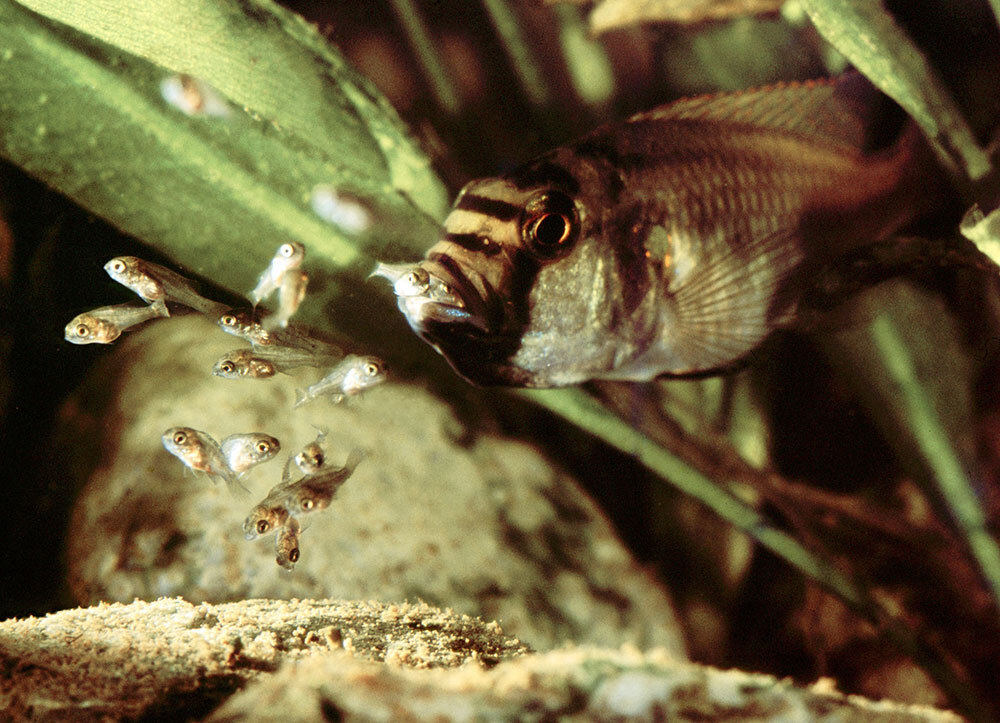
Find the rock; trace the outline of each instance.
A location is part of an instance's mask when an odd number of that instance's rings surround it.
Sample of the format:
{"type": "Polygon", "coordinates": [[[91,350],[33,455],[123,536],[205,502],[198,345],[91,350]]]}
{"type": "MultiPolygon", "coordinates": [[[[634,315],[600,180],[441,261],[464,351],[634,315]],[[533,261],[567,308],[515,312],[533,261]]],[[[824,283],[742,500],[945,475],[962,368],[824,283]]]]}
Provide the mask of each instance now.
{"type": "Polygon", "coordinates": [[[282,662],[340,650],[348,660],[384,661],[396,667],[445,667],[465,664],[490,665],[527,652],[518,640],[504,636],[497,625],[422,605],[385,605],[371,602],[250,600],[219,605],[194,605],[179,599],[161,599],[151,603],[105,604],[86,609],[67,610],[44,617],[0,622],[0,719],[101,720],[112,718],[182,719],[204,715],[250,680],[277,669],[282,662]]]}
{"type": "Polygon", "coordinates": [[[276,674],[256,680],[230,699],[208,719],[217,723],[265,720],[301,721],[480,720],[692,721],[784,721],[917,723],[934,721],[956,723],[962,719],[951,712],[845,696],[825,682],[806,688],[766,675],[720,670],[679,661],[660,651],[648,652],[575,647],[506,660],[490,670],[477,665],[453,669],[417,670],[368,663],[342,654],[327,654],[284,665],[276,674]]]}
{"type": "Polygon", "coordinates": [[[529,444],[489,434],[467,435],[449,407],[418,386],[392,381],[338,407],[321,401],[293,410],[294,390],[317,379],[319,370],[262,381],[229,381],[209,374],[214,360],[242,343],[196,316],[165,319],[123,338],[63,411],[60,438],[54,455],[82,487],[68,532],[69,585],[79,603],[179,595],[193,602],[220,602],[256,598],[313,598],[376,599],[387,603],[417,600],[494,620],[538,650],[569,641],[602,645],[661,646],[683,657],[682,640],[669,599],[626,551],[601,513],[570,476],[554,468],[529,444]],[[240,529],[246,514],[279,479],[285,458],[316,438],[316,426],[329,430],[326,444],[329,461],[340,466],[356,446],[370,452],[327,510],[312,515],[300,539],[301,558],[290,574],[276,565],[272,537],[247,542],[240,529]],[[201,475],[192,475],[161,447],[160,434],[171,426],[192,426],[220,439],[232,433],[258,431],[278,437],[283,447],[280,457],[251,471],[246,481],[253,494],[239,498],[201,475]]]}

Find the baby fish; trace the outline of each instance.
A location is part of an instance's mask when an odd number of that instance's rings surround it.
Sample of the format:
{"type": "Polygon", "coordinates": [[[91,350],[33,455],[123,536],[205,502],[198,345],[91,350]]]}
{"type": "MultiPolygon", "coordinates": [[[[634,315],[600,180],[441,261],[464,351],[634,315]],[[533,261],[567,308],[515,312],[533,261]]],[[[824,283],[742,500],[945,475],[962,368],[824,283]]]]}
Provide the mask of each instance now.
{"type": "Polygon", "coordinates": [[[163,445],[167,451],[179,458],[190,469],[205,472],[211,479],[219,478],[226,482],[231,490],[242,487],[238,481],[236,475],[229,466],[220,446],[216,440],[205,432],[186,427],[174,427],[165,431],[161,437],[163,445]]]}
{"type": "Polygon", "coordinates": [[[233,434],[221,442],[221,450],[230,469],[239,476],[245,474],[249,469],[274,457],[280,450],[280,441],[273,437],[262,433],[233,434]]]}
{"type": "Polygon", "coordinates": [[[216,317],[227,309],[224,305],[206,298],[197,293],[192,282],[179,274],[161,265],[132,256],[121,256],[110,259],[103,267],[111,278],[138,294],[141,298],[160,310],[163,316],[169,316],[165,301],[173,302],[196,310],[211,317],[216,317]]]}
{"type": "Polygon", "coordinates": [[[326,394],[337,404],[347,397],[356,395],[368,388],[375,386],[385,381],[387,375],[384,362],[373,356],[348,355],[325,377],[304,390],[296,389],[295,408],[326,394]]]}
{"type": "Polygon", "coordinates": [[[439,279],[431,277],[429,273],[418,264],[388,264],[377,262],[376,267],[369,277],[378,276],[385,278],[392,282],[394,293],[400,297],[425,297],[429,300],[456,307],[462,308],[462,301],[450,288],[439,279]]]}
{"type": "Polygon", "coordinates": [[[275,531],[283,525],[289,517],[289,512],[283,501],[270,495],[253,508],[243,524],[244,535],[247,540],[252,540],[275,531]]]}
{"type": "MultiPolygon", "coordinates": [[[[777,328],[795,323],[799,300],[813,278],[812,270],[866,244],[879,242],[948,196],[914,124],[908,123],[893,147],[873,151],[870,140],[878,126],[874,91],[862,77],[852,72],[837,80],[786,84],[763,89],[682,100],[602,128],[502,176],[473,181],[462,190],[444,224],[443,234],[419,265],[431,280],[447,287],[462,303],[434,299],[428,291],[397,290],[397,303],[412,327],[472,383],[533,387],[563,386],[595,379],[646,381],[658,376],[720,373],[739,363],[777,328]]],[[[392,280],[396,270],[382,264],[376,271],[392,280]]]]}
{"type": "Polygon", "coordinates": [[[264,320],[263,327],[268,330],[287,327],[289,319],[294,315],[304,298],[308,281],[308,275],[302,269],[293,269],[284,274],[278,292],[279,306],[276,312],[264,320]]]}
{"type": "Polygon", "coordinates": [[[161,95],[166,102],[189,116],[204,116],[220,118],[230,117],[231,111],[228,103],[216,89],[204,81],[185,74],[175,74],[167,77],[160,84],[161,95]]]}
{"type": "Polygon", "coordinates": [[[254,306],[277,290],[281,284],[286,273],[300,267],[304,259],[305,249],[303,245],[297,242],[286,242],[279,247],[266,270],[260,276],[257,285],[250,293],[250,298],[254,306]]]}
{"type": "Polygon", "coordinates": [[[294,458],[295,463],[302,472],[307,475],[317,472],[325,464],[325,452],[320,444],[325,440],[327,432],[321,430],[315,440],[311,443],[305,446],[294,458]]]}
{"type": "Polygon", "coordinates": [[[320,218],[337,226],[348,233],[357,234],[363,233],[370,227],[372,219],[370,213],[365,205],[349,196],[338,193],[337,189],[332,186],[324,184],[313,188],[311,195],[311,204],[314,211],[320,218]]]}
{"type": "Polygon", "coordinates": [[[275,542],[276,563],[286,570],[292,571],[300,556],[299,541],[301,529],[298,520],[294,516],[285,522],[278,532],[275,542]]]}
{"type": "MultiPolygon", "coordinates": [[[[312,336],[304,327],[290,324],[287,328],[269,330],[256,320],[254,312],[244,309],[231,309],[220,315],[217,322],[223,331],[250,342],[256,355],[266,353],[268,360],[273,361],[280,356],[278,349],[283,348],[305,352],[321,363],[343,356],[343,351],[337,346],[312,336]]],[[[300,364],[299,366],[316,365],[320,364],[300,364]]]]}
{"type": "Polygon", "coordinates": [[[289,513],[293,516],[318,511],[327,507],[340,487],[352,476],[359,463],[367,456],[363,450],[355,449],[350,453],[344,466],[340,468],[323,467],[312,474],[306,476],[282,489],[280,493],[284,496],[289,513]]]}
{"type": "Polygon", "coordinates": [[[108,344],[114,341],[126,330],[154,318],[166,316],[165,308],[159,309],[153,306],[138,306],[121,304],[111,306],[101,307],[74,317],[65,327],[64,338],[73,344],[88,344],[95,343],[108,344]]]}
{"type": "Polygon", "coordinates": [[[260,357],[251,349],[237,349],[226,353],[213,365],[212,374],[227,379],[261,379],[273,377],[278,371],[275,364],[260,357]]]}

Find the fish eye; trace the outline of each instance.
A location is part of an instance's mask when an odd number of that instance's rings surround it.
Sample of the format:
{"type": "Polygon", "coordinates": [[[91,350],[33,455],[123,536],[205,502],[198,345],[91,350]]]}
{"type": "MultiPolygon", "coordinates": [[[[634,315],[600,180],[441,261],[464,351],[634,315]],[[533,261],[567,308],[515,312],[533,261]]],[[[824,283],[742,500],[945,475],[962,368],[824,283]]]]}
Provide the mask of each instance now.
{"type": "Polygon", "coordinates": [[[120,260],[116,260],[112,262],[111,267],[113,271],[120,273],[124,271],[126,267],[124,262],[120,260]]]}
{"type": "Polygon", "coordinates": [[[222,324],[226,326],[236,326],[237,320],[235,316],[231,314],[227,314],[223,316],[222,315],[221,320],[222,324]]]}
{"type": "Polygon", "coordinates": [[[229,361],[224,361],[220,366],[221,371],[227,373],[231,373],[235,371],[235,367],[233,363],[229,361]]]}
{"type": "Polygon", "coordinates": [[[288,558],[290,562],[294,563],[298,561],[300,554],[297,547],[289,551],[288,558]]]}
{"type": "Polygon", "coordinates": [[[187,435],[182,432],[176,432],[173,437],[173,442],[178,445],[183,444],[187,439],[187,435]]]}
{"type": "Polygon", "coordinates": [[[561,255],[571,248],[578,235],[579,227],[579,219],[575,204],[571,198],[565,194],[557,191],[548,191],[536,196],[527,203],[522,222],[522,236],[528,247],[537,255],[544,259],[553,259],[561,255]]]}
{"type": "Polygon", "coordinates": [[[313,509],[315,502],[311,499],[307,498],[302,500],[300,504],[303,510],[307,511],[313,509]]]}
{"type": "Polygon", "coordinates": [[[83,324],[79,324],[75,329],[76,335],[82,337],[89,335],[90,330],[87,326],[83,324]]]}
{"type": "Polygon", "coordinates": [[[279,254],[287,258],[292,257],[295,251],[294,247],[290,244],[287,243],[282,245],[279,249],[279,254]]]}
{"type": "Polygon", "coordinates": [[[262,441],[257,444],[256,448],[259,454],[264,454],[270,451],[270,444],[264,441],[262,441]]]}
{"type": "Polygon", "coordinates": [[[262,534],[266,533],[269,527],[269,523],[265,520],[259,520],[256,524],[256,529],[258,534],[262,534]]]}
{"type": "Polygon", "coordinates": [[[380,369],[378,365],[374,363],[367,363],[364,368],[364,371],[367,376],[375,376],[379,373],[380,369]]]}

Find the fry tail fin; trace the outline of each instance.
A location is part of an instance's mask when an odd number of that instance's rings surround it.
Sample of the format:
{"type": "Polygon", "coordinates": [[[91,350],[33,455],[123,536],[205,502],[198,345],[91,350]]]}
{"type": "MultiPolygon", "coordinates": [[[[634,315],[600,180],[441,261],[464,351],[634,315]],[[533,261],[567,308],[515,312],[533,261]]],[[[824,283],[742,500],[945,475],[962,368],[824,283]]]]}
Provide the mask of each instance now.
{"type": "Polygon", "coordinates": [[[292,408],[297,408],[309,401],[308,395],[305,391],[300,388],[295,388],[295,394],[296,398],[292,408]]]}

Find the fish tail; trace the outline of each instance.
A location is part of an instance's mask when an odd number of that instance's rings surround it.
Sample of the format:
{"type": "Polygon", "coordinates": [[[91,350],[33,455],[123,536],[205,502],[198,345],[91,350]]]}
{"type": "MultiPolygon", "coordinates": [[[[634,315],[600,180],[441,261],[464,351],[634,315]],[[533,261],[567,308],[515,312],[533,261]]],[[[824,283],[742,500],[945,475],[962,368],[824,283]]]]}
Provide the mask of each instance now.
{"type": "Polygon", "coordinates": [[[308,396],[306,392],[300,388],[295,388],[295,394],[296,398],[292,408],[297,408],[303,405],[308,401],[308,396]]]}
{"type": "Polygon", "coordinates": [[[156,300],[151,303],[151,308],[161,316],[165,317],[169,317],[170,313],[167,307],[164,299],[161,298],[156,300]]]}
{"type": "Polygon", "coordinates": [[[354,448],[350,453],[344,465],[344,469],[352,473],[365,458],[369,456],[368,452],[360,448],[354,448]]]}

